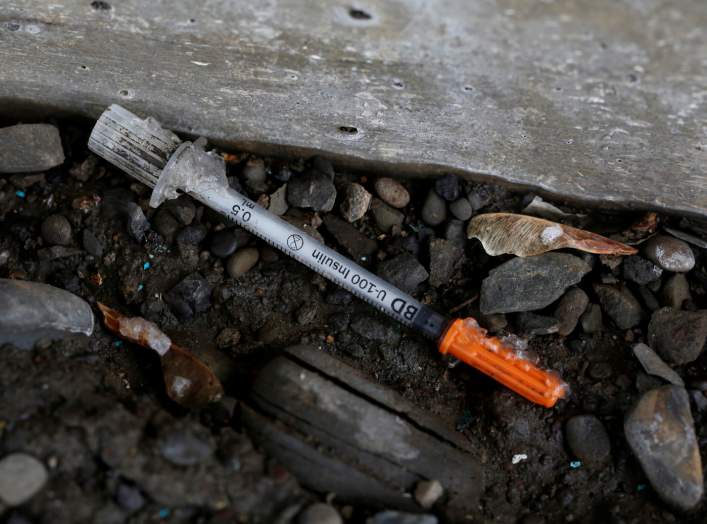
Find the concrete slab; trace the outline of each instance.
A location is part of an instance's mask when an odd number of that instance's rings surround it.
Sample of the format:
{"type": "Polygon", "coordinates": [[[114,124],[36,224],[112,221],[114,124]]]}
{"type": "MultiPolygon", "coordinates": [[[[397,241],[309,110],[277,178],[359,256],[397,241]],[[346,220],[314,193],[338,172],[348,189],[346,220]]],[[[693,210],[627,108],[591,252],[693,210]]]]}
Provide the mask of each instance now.
{"type": "Polygon", "coordinates": [[[95,116],[115,101],[138,113],[155,115],[170,127],[266,154],[323,152],[341,164],[404,175],[433,175],[453,170],[480,179],[494,179],[555,195],[609,206],[662,210],[707,218],[707,8],[702,0],[645,0],[489,1],[357,0],[353,2],[288,0],[250,2],[153,0],[35,2],[31,0],[5,0],[0,6],[0,112],[28,104],[95,116]]]}

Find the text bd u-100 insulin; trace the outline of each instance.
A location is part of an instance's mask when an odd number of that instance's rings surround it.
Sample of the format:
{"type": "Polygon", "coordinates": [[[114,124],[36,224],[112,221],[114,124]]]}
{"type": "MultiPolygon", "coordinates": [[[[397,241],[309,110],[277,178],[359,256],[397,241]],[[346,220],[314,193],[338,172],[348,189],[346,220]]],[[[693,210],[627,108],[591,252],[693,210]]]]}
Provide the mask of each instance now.
{"type": "MultiPolygon", "coordinates": [[[[344,264],[327,255],[315,247],[310,255],[319,265],[329,267],[350,283],[384,306],[387,294],[386,290],[378,288],[375,283],[370,281],[344,264]]],[[[391,301],[389,306],[391,310],[406,320],[411,322],[420,308],[397,296],[391,301]]],[[[232,205],[231,216],[236,222],[240,221],[245,223],[249,222],[252,216],[249,210],[255,210],[255,204],[244,197],[241,203],[232,205]]],[[[287,242],[287,247],[296,252],[300,246],[294,246],[287,242]]],[[[301,238],[299,235],[289,235],[301,238]]]]}
{"type": "MultiPolygon", "coordinates": [[[[388,293],[385,289],[379,289],[377,285],[350,268],[346,264],[334,259],[318,249],[314,248],[311,253],[312,258],[320,265],[328,267],[339,274],[343,278],[372,298],[385,305],[385,300],[388,293]]],[[[409,303],[404,298],[396,297],[390,303],[390,309],[408,321],[412,321],[418,311],[418,307],[409,303]]]]}

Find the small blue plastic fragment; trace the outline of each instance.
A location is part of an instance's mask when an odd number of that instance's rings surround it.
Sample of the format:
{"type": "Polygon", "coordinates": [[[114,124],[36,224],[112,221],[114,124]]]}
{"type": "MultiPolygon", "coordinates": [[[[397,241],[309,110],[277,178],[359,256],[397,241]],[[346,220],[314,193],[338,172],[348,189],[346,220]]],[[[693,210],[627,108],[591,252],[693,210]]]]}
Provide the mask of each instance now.
{"type": "Polygon", "coordinates": [[[123,345],[123,341],[122,340],[118,340],[114,342],[114,346],[117,347],[121,347],[123,345]]]}
{"type": "Polygon", "coordinates": [[[15,194],[16,194],[17,197],[22,198],[22,199],[26,197],[26,195],[25,191],[19,190],[17,190],[15,194]]]}
{"type": "Polygon", "coordinates": [[[158,515],[160,519],[165,519],[169,516],[171,512],[169,508],[161,508],[159,511],[158,515]]]}
{"type": "Polygon", "coordinates": [[[150,269],[151,265],[152,264],[148,261],[149,262],[144,262],[143,266],[143,270],[147,270],[150,269]]]}
{"type": "Polygon", "coordinates": [[[580,468],[582,464],[581,461],[572,461],[571,463],[570,461],[570,466],[572,469],[576,469],[580,468]]]}

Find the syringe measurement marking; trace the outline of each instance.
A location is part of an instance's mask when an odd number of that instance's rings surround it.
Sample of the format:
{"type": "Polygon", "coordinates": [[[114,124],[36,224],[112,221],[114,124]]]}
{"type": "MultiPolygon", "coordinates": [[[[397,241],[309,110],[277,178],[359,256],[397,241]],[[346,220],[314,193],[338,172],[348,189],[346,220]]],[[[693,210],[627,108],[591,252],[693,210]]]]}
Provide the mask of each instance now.
{"type": "MultiPolygon", "coordinates": [[[[334,274],[328,274],[332,280],[339,281],[340,285],[350,283],[349,289],[353,287],[352,291],[368,302],[382,309],[388,309],[408,322],[412,322],[419,310],[417,306],[400,297],[396,297],[387,305],[385,301],[388,294],[385,289],[379,289],[377,285],[351,268],[344,262],[335,259],[315,247],[311,253],[311,257],[321,266],[327,266],[334,270],[334,274]]],[[[241,223],[247,228],[273,244],[277,244],[280,249],[289,253],[293,258],[304,261],[304,257],[289,245],[266,237],[264,233],[255,230],[256,226],[252,224],[245,225],[254,217],[250,210],[256,211],[256,204],[247,198],[243,198],[240,204],[233,204],[230,213],[232,220],[237,223],[241,223]]],[[[316,271],[314,264],[306,264],[316,271]]]]}

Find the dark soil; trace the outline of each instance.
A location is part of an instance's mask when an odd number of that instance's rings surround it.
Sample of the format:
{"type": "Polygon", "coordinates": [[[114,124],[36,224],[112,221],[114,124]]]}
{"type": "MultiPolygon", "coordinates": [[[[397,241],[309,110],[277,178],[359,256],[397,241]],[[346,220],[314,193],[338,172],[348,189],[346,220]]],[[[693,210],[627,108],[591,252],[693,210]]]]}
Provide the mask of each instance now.
{"type": "MultiPolygon", "coordinates": [[[[16,449],[32,453],[50,467],[50,482],[25,506],[5,512],[5,522],[101,522],[288,522],[299,506],[327,495],[308,492],[241,432],[237,404],[246,400],[256,370],[285,347],[303,342],[335,355],[434,415],[467,438],[489,474],[481,503],[471,522],[703,522],[707,515],[702,508],[685,517],[659,502],[622,435],[624,415],[639,395],[639,366],[629,346],[646,338],[646,323],[622,332],[605,319],[605,330],[590,336],[579,325],[570,336],[533,336],[529,344],[544,366],[558,371],[571,387],[571,395],[552,410],[535,406],[464,365],[451,368],[438,354],[433,343],[391,321],[305,268],[251,237],[248,243],[261,249],[260,262],[237,281],[227,275],[224,261],[208,252],[215,231],[231,225],[199,204],[189,227],[204,226],[207,236],[193,249],[150,230],[140,243],[129,233],[123,207],[129,199],[139,204],[154,227],[156,211],[148,208],[149,190],[100,160],[81,181],[74,173],[91,154],[85,149],[91,122],[60,123],[68,161],[29,183],[26,175],[0,176],[0,250],[11,254],[0,268],[0,277],[45,282],[77,294],[93,305],[99,301],[132,316],[142,316],[157,323],[175,342],[201,356],[222,379],[227,396],[219,404],[191,413],[171,402],[166,395],[158,357],[148,350],[120,341],[98,321],[93,336],[44,344],[28,352],[7,345],[0,349],[0,457],[16,449]],[[603,421],[611,437],[611,458],[605,465],[574,467],[563,433],[564,421],[576,414],[594,414],[603,421]],[[160,441],[184,430],[202,435],[215,452],[204,466],[188,473],[160,458],[160,441]],[[187,320],[176,317],[163,298],[185,276],[199,272],[213,288],[209,308],[187,320]],[[76,255],[53,259],[44,258],[41,225],[46,216],[58,213],[69,219],[76,255]],[[104,247],[102,257],[86,253],[82,240],[83,230],[90,230],[104,247]],[[236,346],[218,348],[215,340],[228,327],[242,335],[236,346]],[[368,338],[351,327],[361,318],[378,334],[368,338]],[[131,510],[126,493],[145,499],[131,510]],[[516,454],[526,454],[528,459],[512,465],[516,454]]],[[[429,228],[420,221],[420,210],[431,181],[405,181],[412,197],[402,230],[387,236],[379,231],[370,213],[356,226],[380,248],[371,264],[410,250],[429,268],[427,243],[445,227],[429,228]]],[[[487,257],[478,241],[466,241],[464,262],[449,283],[435,288],[424,282],[414,296],[443,313],[475,296],[488,271],[510,257],[487,257]]],[[[490,202],[482,211],[520,212],[529,196],[498,187],[465,183],[465,189],[488,192],[490,202]]],[[[591,218],[586,228],[604,234],[618,232],[641,216],[583,209],[591,218]]],[[[282,184],[273,177],[287,167],[295,173],[308,165],[305,159],[267,160],[269,194],[282,184]]],[[[705,307],[703,262],[700,258],[690,277],[695,308],[705,307]]],[[[688,384],[707,378],[704,357],[677,369],[688,384]]],[[[590,285],[611,271],[594,256],[595,269],[581,283],[593,303],[599,303],[590,285]]],[[[362,522],[370,514],[366,507],[347,508],[334,497],[333,503],[350,522],[362,522]]],[[[703,407],[692,406],[701,450],[706,451],[703,407]]],[[[373,174],[337,173],[336,180],[357,180],[372,192],[373,174]]],[[[238,184],[241,171],[249,155],[236,153],[228,172],[238,184]]],[[[475,301],[455,312],[457,316],[477,315],[475,301]]],[[[302,210],[300,219],[319,224],[315,214],[302,210]]],[[[335,240],[320,228],[326,242],[338,249],[335,240]]]]}

